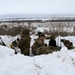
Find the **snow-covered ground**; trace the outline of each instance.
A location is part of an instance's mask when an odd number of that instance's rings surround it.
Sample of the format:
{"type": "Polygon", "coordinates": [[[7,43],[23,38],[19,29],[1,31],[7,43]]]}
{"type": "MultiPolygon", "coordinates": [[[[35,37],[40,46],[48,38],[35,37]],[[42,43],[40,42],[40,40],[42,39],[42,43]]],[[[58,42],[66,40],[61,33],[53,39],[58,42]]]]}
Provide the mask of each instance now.
{"type": "MultiPolygon", "coordinates": [[[[5,35],[6,36],[1,36],[3,40],[7,46],[8,47],[2,46],[0,44],[0,75],[75,75],[75,49],[71,50],[67,50],[64,46],[63,49],[60,51],[51,53],[51,54],[44,55],[43,53],[43,55],[35,56],[25,56],[19,53],[18,54],[14,54],[14,50],[9,48],[10,43],[18,37],[20,36],[13,37],[5,35]]],[[[57,45],[61,45],[60,39],[67,39],[71,41],[71,43],[72,41],[75,47],[75,36],[71,36],[63,37],[58,36],[56,39],[57,45]]],[[[31,43],[31,47],[34,42],[34,39],[38,38],[36,37],[38,36],[32,35],[31,38],[32,38],[31,43]]],[[[48,45],[48,41],[50,40],[45,40],[45,41],[48,45]]]]}

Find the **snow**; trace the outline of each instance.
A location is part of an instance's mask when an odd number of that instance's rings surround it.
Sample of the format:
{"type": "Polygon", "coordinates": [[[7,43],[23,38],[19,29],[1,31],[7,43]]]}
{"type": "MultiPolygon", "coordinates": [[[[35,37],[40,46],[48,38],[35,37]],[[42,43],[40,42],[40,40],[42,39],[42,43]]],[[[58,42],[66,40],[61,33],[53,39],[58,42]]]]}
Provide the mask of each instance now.
{"type": "MultiPolygon", "coordinates": [[[[0,44],[0,68],[1,66],[0,71],[0,75],[75,75],[75,49],[71,50],[69,50],[65,47],[62,47],[62,49],[60,51],[54,52],[50,54],[45,55],[45,54],[37,56],[25,56],[19,53],[18,54],[14,54],[14,50],[9,48],[10,47],[1,46],[0,44]]],[[[19,36],[14,37],[8,36],[10,37],[6,36],[1,36],[3,40],[4,40],[6,44],[9,44],[9,41],[11,44],[11,41],[17,39],[15,38],[19,36]]],[[[60,39],[60,38],[70,39],[68,40],[72,41],[75,45],[75,40],[74,42],[75,36],[67,36],[69,37],[57,37],[56,40],[57,41],[58,41],[58,38],[60,39]]],[[[33,43],[35,38],[36,40],[37,36],[33,35],[30,37],[32,38],[31,42],[31,46],[33,43]]],[[[45,40],[46,43],[48,43],[48,40],[45,40]]]]}
{"type": "Polygon", "coordinates": [[[40,27],[38,27],[35,31],[35,33],[40,32],[44,32],[44,29],[40,27]]]}
{"type": "Polygon", "coordinates": [[[0,58],[4,58],[9,56],[13,56],[15,52],[14,50],[3,46],[0,46],[0,58]]]}

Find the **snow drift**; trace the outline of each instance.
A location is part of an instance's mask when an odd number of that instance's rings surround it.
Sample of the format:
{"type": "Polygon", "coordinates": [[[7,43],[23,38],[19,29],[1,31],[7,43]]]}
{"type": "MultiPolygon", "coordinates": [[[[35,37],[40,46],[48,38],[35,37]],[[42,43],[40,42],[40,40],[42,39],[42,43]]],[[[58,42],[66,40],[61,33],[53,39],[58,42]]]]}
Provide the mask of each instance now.
{"type": "MultiPolygon", "coordinates": [[[[0,75],[75,75],[75,49],[71,50],[66,49],[68,48],[62,47],[63,48],[59,51],[55,52],[45,55],[45,54],[37,56],[25,56],[19,53],[18,54],[14,54],[14,50],[7,47],[3,46],[0,45],[0,75]]],[[[9,46],[9,43],[10,43],[18,37],[10,37],[4,36],[3,38],[2,36],[3,42],[5,39],[5,43],[8,44],[7,46],[9,46]],[[9,37],[9,41],[7,40],[9,37]]],[[[70,37],[64,37],[66,39],[68,39],[74,43],[72,44],[75,44],[75,40],[74,42],[75,37],[71,36],[73,37],[68,36],[70,37]]],[[[32,40],[31,41],[31,46],[33,43],[35,38],[37,38],[37,37],[33,35],[32,37],[31,35],[32,40]]],[[[56,38],[56,40],[57,42],[59,38],[56,38]]],[[[48,43],[48,40],[44,41],[48,43]]],[[[64,38],[62,37],[60,37],[62,38],[64,38]]]]}
{"type": "Polygon", "coordinates": [[[29,56],[25,56],[21,54],[19,54],[15,55],[13,49],[8,48],[1,46],[0,47],[0,68],[1,66],[0,71],[0,75],[74,75],[75,73],[75,52],[74,50],[70,51],[69,50],[65,50],[65,48],[62,49],[65,51],[60,50],[62,51],[54,52],[51,54],[44,55],[44,54],[42,55],[30,57],[29,56]]]}

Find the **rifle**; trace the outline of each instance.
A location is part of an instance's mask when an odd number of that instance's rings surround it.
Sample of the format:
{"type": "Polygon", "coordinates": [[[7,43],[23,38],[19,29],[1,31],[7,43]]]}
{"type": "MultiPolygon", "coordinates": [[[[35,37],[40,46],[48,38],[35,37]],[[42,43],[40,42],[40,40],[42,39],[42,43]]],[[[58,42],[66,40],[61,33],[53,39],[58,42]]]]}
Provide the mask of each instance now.
{"type": "Polygon", "coordinates": [[[0,36],[1,41],[1,45],[6,46],[1,37],[0,36]]]}

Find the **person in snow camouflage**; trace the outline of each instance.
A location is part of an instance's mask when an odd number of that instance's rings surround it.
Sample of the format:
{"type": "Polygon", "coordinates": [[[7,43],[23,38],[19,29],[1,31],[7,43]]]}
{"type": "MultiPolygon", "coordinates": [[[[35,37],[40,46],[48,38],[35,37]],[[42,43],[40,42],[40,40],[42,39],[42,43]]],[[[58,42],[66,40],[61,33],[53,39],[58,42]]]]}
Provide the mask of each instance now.
{"type": "Polygon", "coordinates": [[[31,39],[29,34],[30,30],[28,29],[24,29],[21,33],[21,38],[18,42],[17,44],[20,49],[21,49],[21,53],[25,55],[28,55],[29,57],[30,47],[30,43],[31,39]]]}

